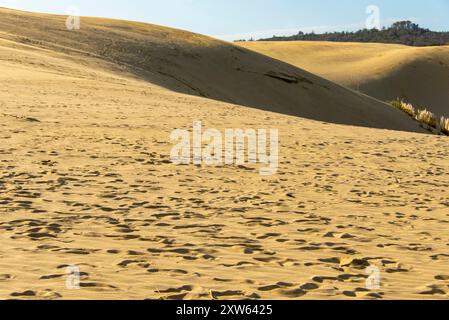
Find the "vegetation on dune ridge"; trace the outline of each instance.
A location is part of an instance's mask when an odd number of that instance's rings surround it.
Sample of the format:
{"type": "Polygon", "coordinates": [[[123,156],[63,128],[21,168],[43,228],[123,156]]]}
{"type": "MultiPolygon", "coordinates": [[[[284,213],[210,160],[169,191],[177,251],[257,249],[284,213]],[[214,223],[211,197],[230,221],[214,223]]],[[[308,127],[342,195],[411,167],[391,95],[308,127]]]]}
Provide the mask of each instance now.
{"type": "Polygon", "coordinates": [[[435,115],[431,112],[425,109],[426,110],[419,110],[417,116],[417,120],[421,123],[425,124],[433,128],[437,129],[437,119],[435,115]]]}
{"type": "Polygon", "coordinates": [[[416,111],[412,104],[403,102],[404,101],[399,100],[396,100],[391,102],[391,104],[396,108],[401,110],[406,113],[413,118],[416,116],[416,111]]]}
{"type": "Polygon", "coordinates": [[[275,36],[265,39],[261,39],[258,41],[322,41],[345,42],[380,43],[384,43],[401,44],[413,46],[426,46],[449,45],[449,32],[438,32],[423,28],[416,24],[410,21],[398,21],[388,28],[385,27],[380,30],[376,29],[364,29],[353,32],[336,32],[320,34],[299,32],[297,35],[281,37],[275,36]]]}
{"type": "Polygon", "coordinates": [[[434,113],[425,109],[423,110],[415,109],[412,104],[405,102],[398,99],[390,102],[390,104],[394,107],[402,111],[420,123],[424,128],[433,133],[449,135],[449,118],[441,117],[439,123],[437,118],[434,113]]]}
{"type": "Polygon", "coordinates": [[[440,124],[441,132],[449,136],[449,118],[441,117],[440,122],[440,124]]]}

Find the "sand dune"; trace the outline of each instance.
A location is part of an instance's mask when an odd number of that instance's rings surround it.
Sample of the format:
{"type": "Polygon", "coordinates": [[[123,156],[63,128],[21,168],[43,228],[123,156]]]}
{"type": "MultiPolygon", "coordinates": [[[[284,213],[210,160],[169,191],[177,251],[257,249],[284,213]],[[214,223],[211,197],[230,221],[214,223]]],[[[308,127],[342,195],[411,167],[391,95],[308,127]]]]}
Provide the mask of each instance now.
{"type": "Polygon", "coordinates": [[[328,79],[360,91],[383,101],[388,101],[398,98],[402,98],[421,108],[425,107],[440,115],[449,115],[449,46],[441,47],[425,47],[421,48],[387,44],[344,43],[324,42],[302,42],[254,42],[240,43],[241,46],[272,57],[304,69],[328,79]]]}
{"type": "Polygon", "coordinates": [[[81,30],[74,32],[66,30],[65,23],[66,16],[40,15],[15,11],[1,10],[0,26],[3,38],[70,55],[75,59],[96,68],[101,66],[108,70],[112,67],[121,74],[126,73],[177,92],[192,94],[226,102],[327,122],[406,131],[420,131],[416,124],[398,111],[369,97],[351,91],[290,65],[230,44],[188,32],[140,23],[103,19],[83,18],[81,30]]]}
{"type": "MultiPolygon", "coordinates": [[[[39,38],[18,42],[11,27],[5,34],[5,27],[18,12],[8,12],[0,21],[0,192],[0,298],[11,299],[393,299],[448,299],[448,242],[449,141],[446,137],[332,124],[264,111],[168,90],[173,83],[161,76],[159,86],[142,80],[135,69],[86,50],[91,46],[70,47],[72,36],[57,28],[59,17],[47,29],[49,34],[62,33],[61,39],[55,38],[52,45],[42,43],[45,32],[29,28],[39,38]],[[278,175],[263,177],[251,166],[176,166],[170,162],[170,132],[176,128],[188,128],[200,118],[208,128],[280,128],[280,166],[278,175]],[[382,286],[378,289],[366,289],[367,265],[379,267],[382,286]],[[81,278],[80,289],[66,287],[69,266],[78,266],[81,278]]],[[[320,89],[309,89],[311,98],[338,106],[339,92],[343,94],[344,106],[354,98],[372,101],[333,86],[331,96],[319,96],[320,89]]],[[[292,89],[277,80],[255,75],[250,79],[279,94],[292,89]]],[[[120,26],[120,33],[128,27],[156,30],[146,25],[107,21],[120,26]]],[[[32,16],[28,21],[38,27],[43,25],[42,16],[32,16]]],[[[287,66],[269,61],[266,71],[287,66]]],[[[24,20],[17,19],[17,31],[25,32],[24,20]]],[[[177,35],[160,36],[164,46],[177,35]]],[[[209,39],[188,34],[208,43],[209,39]]],[[[178,56],[189,54],[180,49],[178,56]]]]}

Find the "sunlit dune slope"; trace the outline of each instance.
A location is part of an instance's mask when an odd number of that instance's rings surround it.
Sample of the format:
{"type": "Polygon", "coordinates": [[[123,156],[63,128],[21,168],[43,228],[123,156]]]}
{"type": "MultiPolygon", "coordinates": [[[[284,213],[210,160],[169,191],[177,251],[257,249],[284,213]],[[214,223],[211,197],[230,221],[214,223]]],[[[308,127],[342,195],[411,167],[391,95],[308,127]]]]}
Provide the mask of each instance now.
{"type": "Polygon", "coordinates": [[[449,46],[435,47],[412,47],[400,45],[386,44],[351,43],[319,42],[254,42],[240,43],[241,46],[283,61],[304,69],[328,79],[357,90],[383,101],[402,98],[422,108],[427,108],[440,115],[449,115],[449,46]]]}
{"type": "Polygon", "coordinates": [[[400,112],[370,97],[356,93],[291,65],[233,45],[193,33],[142,23],[93,18],[81,18],[81,30],[68,31],[65,24],[66,16],[60,16],[28,13],[4,9],[0,9],[0,38],[23,43],[35,48],[44,48],[54,53],[63,53],[79,64],[97,69],[138,78],[178,92],[190,94],[261,109],[325,122],[408,131],[419,131],[418,126],[400,112]]]}
{"type": "Polygon", "coordinates": [[[447,299],[448,234],[449,142],[448,137],[327,123],[245,107],[202,97],[180,84],[177,91],[186,91],[191,95],[170,91],[180,83],[157,72],[158,68],[201,86],[203,92],[227,94],[239,99],[261,96],[267,101],[288,106],[281,93],[305,97],[314,103],[312,107],[298,102],[294,107],[317,115],[339,107],[343,118],[359,121],[352,113],[381,116],[367,119],[378,125],[408,125],[402,113],[390,113],[382,104],[358,95],[291,67],[204,37],[146,25],[101,20],[114,28],[99,27],[100,19],[81,30],[91,42],[83,43],[81,36],[58,27],[64,18],[10,12],[1,16],[0,58],[0,299],[265,299],[447,299]],[[176,128],[190,129],[194,120],[202,120],[204,128],[215,128],[222,132],[227,128],[277,128],[279,132],[279,168],[274,176],[260,176],[258,165],[175,165],[169,160],[173,144],[169,135],[176,128]],[[285,83],[261,74],[279,68],[298,73],[314,82],[285,83]],[[146,69],[138,69],[135,50],[141,46],[140,32],[148,34],[146,69]],[[378,268],[381,280],[380,288],[367,289],[368,265],[378,268]],[[250,66],[253,73],[227,71],[233,63],[250,66]],[[114,39],[113,49],[99,50],[106,39],[114,39]],[[157,48],[167,53],[172,44],[178,52],[164,58],[157,48]],[[74,273],[79,275],[79,290],[70,286],[74,273]],[[231,91],[240,82],[244,91],[231,91]],[[29,37],[13,35],[18,30],[29,37]],[[221,55],[220,65],[213,54],[221,55]],[[330,87],[321,91],[321,83],[330,87]]]}
{"type": "Polygon", "coordinates": [[[54,52],[0,39],[0,238],[0,299],[383,299],[447,299],[447,242],[449,169],[448,165],[449,141],[447,137],[322,123],[301,118],[272,113],[174,92],[143,82],[82,65],[54,52]],[[170,132],[176,128],[188,128],[199,118],[207,128],[279,128],[279,170],[275,176],[260,176],[257,166],[177,166],[170,162],[170,132]],[[379,290],[367,290],[365,268],[367,264],[379,267],[383,284],[379,290]],[[68,266],[78,266],[81,275],[80,290],[67,288],[68,266]]]}

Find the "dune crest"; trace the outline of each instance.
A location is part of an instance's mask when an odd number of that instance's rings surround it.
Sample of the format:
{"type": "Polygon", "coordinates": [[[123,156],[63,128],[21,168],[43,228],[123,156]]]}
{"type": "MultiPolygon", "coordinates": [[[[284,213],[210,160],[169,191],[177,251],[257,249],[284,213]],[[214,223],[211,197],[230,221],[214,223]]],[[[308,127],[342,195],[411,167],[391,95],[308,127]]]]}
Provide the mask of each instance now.
{"type": "Polygon", "coordinates": [[[133,76],[177,92],[190,94],[264,110],[326,122],[394,130],[420,132],[420,128],[412,121],[398,111],[383,103],[367,96],[352,91],[288,64],[231,44],[188,32],[142,23],[94,18],[82,18],[81,30],[70,31],[65,28],[65,16],[36,14],[0,9],[0,37],[6,39],[68,55],[77,61],[90,66],[133,76]]]}

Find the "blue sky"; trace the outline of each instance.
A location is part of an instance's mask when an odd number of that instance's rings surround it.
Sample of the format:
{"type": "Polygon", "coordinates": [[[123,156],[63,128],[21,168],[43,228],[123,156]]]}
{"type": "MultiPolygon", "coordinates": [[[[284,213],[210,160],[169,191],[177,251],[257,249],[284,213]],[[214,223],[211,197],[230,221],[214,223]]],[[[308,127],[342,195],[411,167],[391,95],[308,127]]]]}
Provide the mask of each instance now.
{"type": "Polygon", "coordinates": [[[380,10],[381,25],[389,25],[396,20],[409,19],[434,30],[444,30],[449,31],[449,0],[321,0],[162,0],[135,0],[129,1],[105,0],[0,0],[0,6],[31,11],[66,14],[68,7],[75,6],[79,8],[81,15],[106,17],[140,21],[174,27],[221,38],[227,40],[232,40],[252,37],[257,38],[278,35],[296,34],[299,30],[306,32],[314,31],[318,33],[327,31],[346,30],[354,30],[364,27],[367,17],[366,8],[370,5],[377,5],[380,10]]]}

